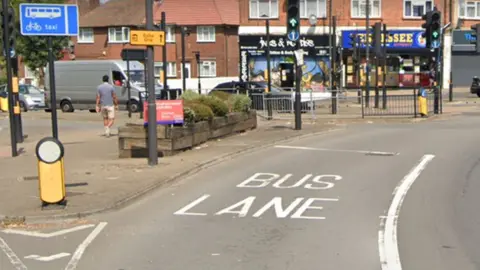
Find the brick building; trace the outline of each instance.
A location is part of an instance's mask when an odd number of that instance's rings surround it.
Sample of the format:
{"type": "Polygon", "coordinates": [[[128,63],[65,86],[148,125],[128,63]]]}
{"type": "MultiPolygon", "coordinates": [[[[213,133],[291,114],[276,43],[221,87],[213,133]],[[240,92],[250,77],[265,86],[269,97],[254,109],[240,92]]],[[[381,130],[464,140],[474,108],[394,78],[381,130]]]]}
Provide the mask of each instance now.
{"type": "MultiPolygon", "coordinates": [[[[167,59],[168,64],[167,69],[168,83],[170,87],[180,87],[182,78],[181,27],[186,27],[188,35],[185,42],[186,52],[186,68],[187,88],[197,89],[197,75],[201,75],[203,88],[210,88],[223,81],[238,77],[238,32],[239,16],[237,0],[166,0],[161,4],[155,0],[154,7],[154,20],[156,24],[160,23],[162,10],[166,13],[167,29],[166,33],[167,59]],[[196,62],[194,51],[200,51],[200,63],[196,62]]],[[[145,0],[112,0],[93,10],[80,18],[80,35],[74,39],[74,59],[120,59],[121,49],[134,47],[129,44],[129,30],[145,28],[145,0]]],[[[155,47],[155,75],[159,80],[163,76],[162,67],[162,47],[155,47]]]]}
{"type": "MultiPolygon", "coordinates": [[[[353,74],[351,67],[351,52],[348,42],[349,34],[353,33],[365,37],[366,27],[366,0],[332,0],[330,4],[328,0],[300,0],[301,34],[301,47],[308,50],[305,56],[306,66],[304,67],[303,80],[304,86],[315,88],[329,85],[330,63],[329,45],[328,40],[330,15],[335,16],[337,20],[337,30],[335,34],[337,43],[340,48],[338,56],[343,66],[342,82],[346,85],[355,85],[356,77],[360,77],[360,81],[364,80],[364,74],[353,74]],[[316,19],[313,23],[309,19],[313,14],[316,19]],[[328,7],[331,3],[331,13],[328,7]]],[[[428,68],[424,64],[431,55],[425,45],[421,33],[422,15],[436,6],[438,10],[442,12],[444,22],[449,22],[456,19],[449,16],[450,5],[459,5],[451,0],[370,0],[370,26],[379,21],[386,24],[392,36],[387,40],[390,57],[387,68],[387,85],[394,87],[399,86],[409,87],[424,74],[428,72],[428,68]]],[[[286,27],[286,8],[287,0],[240,0],[240,25],[239,32],[241,51],[241,70],[243,79],[262,79],[265,68],[264,50],[266,29],[265,24],[266,19],[270,20],[271,50],[279,50],[279,43],[285,43],[286,27]]],[[[272,60],[272,80],[278,82],[282,68],[288,63],[293,61],[290,53],[276,53],[272,60]]],[[[449,70],[451,36],[448,31],[445,38],[445,70],[449,70]]],[[[444,81],[448,81],[449,77],[445,76],[444,81]]]]}

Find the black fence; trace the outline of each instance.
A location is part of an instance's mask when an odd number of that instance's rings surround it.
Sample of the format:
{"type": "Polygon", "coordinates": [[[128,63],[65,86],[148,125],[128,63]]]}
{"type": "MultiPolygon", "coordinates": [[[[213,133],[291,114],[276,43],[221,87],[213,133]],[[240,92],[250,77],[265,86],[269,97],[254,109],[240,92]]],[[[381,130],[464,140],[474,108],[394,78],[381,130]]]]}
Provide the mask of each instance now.
{"type": "Polygon", "coordinates": [[[390,94],[396,91],[391,91],[386,95],[380,94],[377,98],[374,94],[367,97],[363,92],[361,97],[362,107],[362,117],[369,116],[408,116],[415,117],[422,116],[422,112],[420,108],[419,96],[421,93],[426,100],[427,117],[429,115],[441,113],[441,91],[435,88],[431,89],[411,89],[411,94],[406,93],[400,94],[390,94]],[[422,91],[426,91],[423,94],[422,91]]]}

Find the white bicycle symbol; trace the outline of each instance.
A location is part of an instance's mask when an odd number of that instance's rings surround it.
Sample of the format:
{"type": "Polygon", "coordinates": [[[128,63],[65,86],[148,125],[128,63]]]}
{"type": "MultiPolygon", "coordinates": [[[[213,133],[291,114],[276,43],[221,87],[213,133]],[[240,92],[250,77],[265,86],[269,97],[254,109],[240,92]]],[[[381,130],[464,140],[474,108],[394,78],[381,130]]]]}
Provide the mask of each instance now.
{"type": "Polygon", "coordinates": [[[41,24],[40,26],[38,23],[34,23],[30,22],[26,27],[27,32],[28,31],[32,31],[33,30],[37,31],[37,32],[42,30],[41,24]]]}

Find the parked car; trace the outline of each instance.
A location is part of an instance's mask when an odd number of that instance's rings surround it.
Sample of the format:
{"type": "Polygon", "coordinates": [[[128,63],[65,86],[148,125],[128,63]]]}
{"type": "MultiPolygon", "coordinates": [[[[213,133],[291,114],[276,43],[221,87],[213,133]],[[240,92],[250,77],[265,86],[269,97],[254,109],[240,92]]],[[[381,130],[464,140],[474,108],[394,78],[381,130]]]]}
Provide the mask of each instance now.
{"type": "MultiPolygon", "coordinates": [[[[44,91],[32,85],[20,84],[19,87],[19,102],[20,107],[23,112],[27,112],[29,110],[33,110],[47,107],[45,106],[45,95],[44,91]]],[[[0,93],[5,93],[8,97],[7,87],[6,83],[5,85],[0,85],[0,93]]]]}

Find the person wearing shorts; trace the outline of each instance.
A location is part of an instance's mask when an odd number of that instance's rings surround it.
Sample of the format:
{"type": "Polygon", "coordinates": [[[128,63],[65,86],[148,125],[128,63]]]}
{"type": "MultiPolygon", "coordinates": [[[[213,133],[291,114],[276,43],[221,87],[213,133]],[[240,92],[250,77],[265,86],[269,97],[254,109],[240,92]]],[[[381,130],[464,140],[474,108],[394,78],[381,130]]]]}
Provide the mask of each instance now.
{"type": "Polygon", "coordinates": [[[118,100],[116,96],[114,87],[109,83],[109,79],[108,75],[104,75],[102,79],[104,82],[97,87],[96,110],[97,112],[101,113],[104,121],[105,136],[108,137],[111,135],[110,130],[114,123],[115,115],[115,111],[118,110],[118,100]]]}

